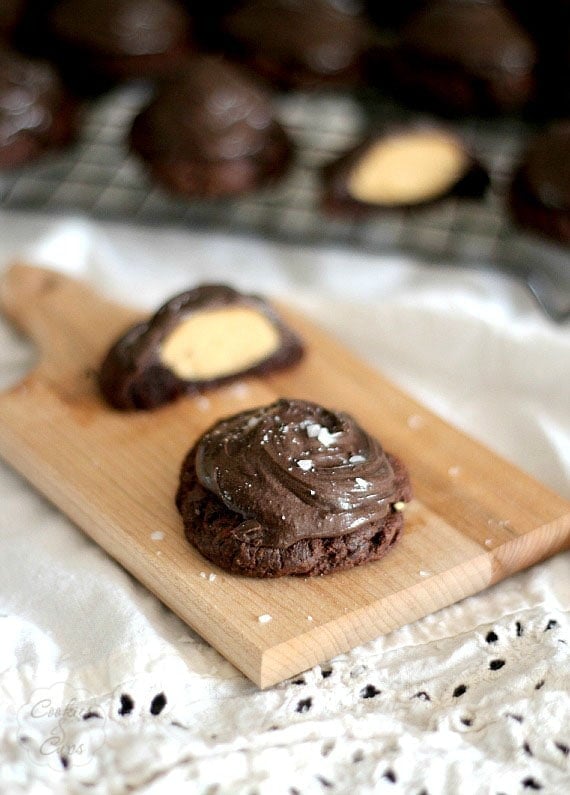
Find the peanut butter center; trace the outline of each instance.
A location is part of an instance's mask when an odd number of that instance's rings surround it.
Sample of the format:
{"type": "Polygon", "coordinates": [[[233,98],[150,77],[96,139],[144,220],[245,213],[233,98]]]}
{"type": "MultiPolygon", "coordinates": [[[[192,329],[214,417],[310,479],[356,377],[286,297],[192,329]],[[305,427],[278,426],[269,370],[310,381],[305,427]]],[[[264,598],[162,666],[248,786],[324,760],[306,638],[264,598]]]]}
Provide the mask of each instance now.
{"type": "Polygon", "coordinates": [[[159,354],[161,362],[174,372],[179,378],[186,380],[208,380],[226,376],[248,369],[267,358],[280,347],[280,334],[268,318],[251,308],[235,306],[201,311],[186,318],[163,340],[159,354]]]}
{"type": "Polygon", "coordinates": [[[365,203],[389,206],[419,203],[442,195],[456,183],[467,170],[469,159],[461,144],[450,135],[432,131],[419,131],[394,135],[372,145],[362,156],[349,178],[347,186],[352,197],[365,203]]]}

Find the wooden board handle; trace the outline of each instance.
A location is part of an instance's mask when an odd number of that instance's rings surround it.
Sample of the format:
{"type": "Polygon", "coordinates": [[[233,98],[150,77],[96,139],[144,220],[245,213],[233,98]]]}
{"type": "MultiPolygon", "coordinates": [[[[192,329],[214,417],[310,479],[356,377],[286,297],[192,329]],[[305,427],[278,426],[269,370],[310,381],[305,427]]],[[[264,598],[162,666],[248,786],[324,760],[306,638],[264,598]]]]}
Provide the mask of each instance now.
{"type": "Polygon", "coordinates": [[[132,322],[140,316],[136,313],[118,306],[97,294],[86,284],[50,269],[13,264],[5,273],[0,283],[0,308],[14,326],[26,336],[37,346],[39,353],[39,362],[35,372],[40,373],[43,381],[62,385],[69,384],[81,372],[89,368],[97,368],[106,349],[117,336],[132,322]],[[105,329],[100,328],[104,317],[105,329]]]}

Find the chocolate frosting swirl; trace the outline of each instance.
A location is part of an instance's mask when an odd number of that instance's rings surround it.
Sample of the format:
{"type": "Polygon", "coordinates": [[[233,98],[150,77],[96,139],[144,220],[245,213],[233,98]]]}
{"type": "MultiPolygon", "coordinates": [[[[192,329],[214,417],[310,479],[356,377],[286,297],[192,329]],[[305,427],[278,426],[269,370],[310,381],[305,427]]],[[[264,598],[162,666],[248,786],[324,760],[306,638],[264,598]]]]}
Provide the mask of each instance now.
{"type": "Polygon", "coordinates": [[[379,442],[364,431],[349,414],[327,410],[320,405],[300,400],[281,399],[271,405],[244,412],[219,422],[199,439],[196,455],[196,474],[202,486],[217,496],[226,507],[244,516],[243,530],[260,537],[260,543],[265,546],[285,548],[302,539],[338,537],[383,519],[390,511],[396,496],[393,470],[379,442]]]}

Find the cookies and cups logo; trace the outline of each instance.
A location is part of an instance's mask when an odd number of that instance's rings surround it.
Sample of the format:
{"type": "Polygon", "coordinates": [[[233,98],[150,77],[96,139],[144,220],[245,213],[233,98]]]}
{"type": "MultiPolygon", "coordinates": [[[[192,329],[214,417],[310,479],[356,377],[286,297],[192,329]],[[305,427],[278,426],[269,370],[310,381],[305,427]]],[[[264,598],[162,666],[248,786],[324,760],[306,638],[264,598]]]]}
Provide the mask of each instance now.
{"type": "Polygon", "coordinates": [[[64,768],[88,765],[105,740],[105,714],[94,698],[84,691],[71,687],[65,683],[58,683],[46,688],[41,688],[34,691],[26,704],[21,707],[18,712],[19,742],[29,753],[35,763],[49,766],[57,770],[64,768]]]}

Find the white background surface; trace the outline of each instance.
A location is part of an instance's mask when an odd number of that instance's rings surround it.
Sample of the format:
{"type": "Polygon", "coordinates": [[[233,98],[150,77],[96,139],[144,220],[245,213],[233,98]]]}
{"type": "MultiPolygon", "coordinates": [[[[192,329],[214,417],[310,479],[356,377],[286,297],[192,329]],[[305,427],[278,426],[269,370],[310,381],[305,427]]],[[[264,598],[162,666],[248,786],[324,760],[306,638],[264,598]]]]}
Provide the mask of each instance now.
{"type": "MultiPolygon", "coordinates": [[[[570,792],[570,661],[570,553],[564,553],[465,601],[332,661],[331,675],[319,667],[305,675],[303,684],[286,683],[261,694],[6,466],[0,466],[1,517],[0,554],[0,697],[7,710],[0,726],[1,783],[7,792],[174,792],[186,782],[187,792],[221,793],[406,792],[450,793],[529,792],[538,784],[548,793],[570,792]],[[69,705],[75,688],[102,716],[85,721],[72,715],[33,718],[26,711],[41,688],[50,704],[69,705]],[[56,725],[62,739],[50,755],[38,751],[56,725]],[[167,705],[157,716],[148,712],[156,693],[164,693],[167,705]],[[65,770],[59,757],[64,744],[75,747],[65,770]],[[134,704],[131,714],[119,714],[125,692],[134,704]],[[361,694],[370,683],[379,693],[368,699],[361,694]],[[459,683],[468,686],[464,695],[453,695],[459,683]],[[493,659],[504,660],[499,670],[488,667],[493,659]]],[[[112,297],[152,309],[174,294],[202,281],[218,281],[292,301],[421,401],[570,499],[570,328],[546,320],[523,285],[495,272],[432,267],[406,260],[335,250],[301,249],[172,229],[156,230],[0,214],[0,261],[3,267],[14,257],[60,269],[84,278],[112,297]]],[[[4,323],[0,325],[0,385],[17,382],[34,360],[33,350],[4,323]]]]}

